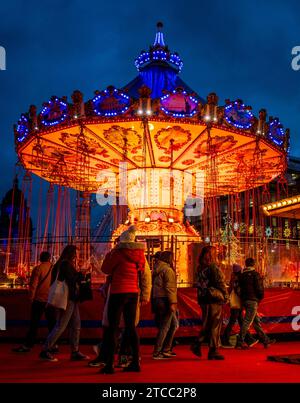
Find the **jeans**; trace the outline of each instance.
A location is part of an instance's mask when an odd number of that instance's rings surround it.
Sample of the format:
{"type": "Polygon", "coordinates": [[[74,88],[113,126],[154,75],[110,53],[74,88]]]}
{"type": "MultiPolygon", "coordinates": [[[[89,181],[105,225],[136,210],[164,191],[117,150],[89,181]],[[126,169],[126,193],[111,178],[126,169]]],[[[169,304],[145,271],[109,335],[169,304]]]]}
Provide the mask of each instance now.
{"type": "Polygon", "coordinates": [[[46,351],[52,348],[68,326],[69,326],[69,335],[70,339],[71,351],[74,352],[78,351],[79,347],[80,331],[81,327],[81,323],[79,311],[79,307],[77,302],[69,300],[67,306],[66,310],[59,310],[56,325],[48,336],[44,345],[43,346],[43,350],[46,351]]]}
{"type": "Polygon", "coordinates": [[[31,313],[30,324],[28,332],[25,341],[24,345],[27,347],[32,348],[35,344],[40,320],[44,312],[47,322],[49,334],[55,326],[56,320],[56,309],[50,306],[46,307],[47,303],[42,301],[34,300],[31,306],[31,313]]]}
{"type": "Polygon", "coordinates": [[[129,341],[133,359],[132,360],[132,365],[139,365],[139,339],[135,323],[138,299],[138,293],[122,293],[118,294],[110,294],[108,305],[108,319],[109,325],[103,336],[103,345],[107,348],[106,365],[110,367],[114,366],[114,355],[116,347],[116,335],[119,325],[122,312],[123,313],[125,325],[125,329],[129,341]]]}
{"type": "Polygon", "coordinates": [[[241,343],[245,342],[245,337],[249,329],[252,324],[259,338],[263,343],[268,341],[269,339],[268,337],[263,330],[261,326],[261,322],[259,317],[257,313],[258,305],[258,301],[248,300],[243,303],[245,310],[246,310],[241,329],[239,338],[241,343]]]}
{"type": "Polygon", "coordinates": [[[199,337],[196,344],[201,344],[207,339],[209,343],[209,349],[212,351],[216,351],[220,344],[220,336],[222,324],[222,305],[214,303],[212,304],[201,304],[202,316],[202,328],[200,332],[199,337]]]}
{"type": "Polygon", "coordinates": [[[177,318],[175,312],[170,311],[168,298],[153,298],[153,310],[155,314],[155,321],[159,330],[157,335],[154,350],[155,354],[156,353],[163,351],[167,352],[171,350],[173,342],[174,335],[176,331],[179,326],[177,318]]]}
{"type": "MultiPolygon", "coordinates": [[[[222,341],[226,343],[229,343],[229,339],[234,325],[236,325],[235,324],[237,320],[241,331],[241,329],[243,324],[243,318],[242,309],[232,309],[234,308],[230,309],[230,316],[229,321],[225,329],[222,337],[222,341]]],[[[248,331],[245,336],[245,339],[246,343],[256,340],[252,337],[248,331]]]]}

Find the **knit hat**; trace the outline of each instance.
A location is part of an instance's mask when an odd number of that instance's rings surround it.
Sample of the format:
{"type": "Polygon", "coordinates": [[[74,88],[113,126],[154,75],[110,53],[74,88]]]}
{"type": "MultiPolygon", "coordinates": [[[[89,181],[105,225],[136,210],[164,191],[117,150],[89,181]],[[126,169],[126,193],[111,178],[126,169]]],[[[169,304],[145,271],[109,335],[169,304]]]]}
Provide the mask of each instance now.
{"type": "Polygon", "coordinates": [[[133,225],[132,224],[129,228],[120,235],[120,242],[125,242],[123,243],[130,242],[135,242],[136,232],[136,227],[133,225]]]}
{"type": "Polygon", "coordinates": [[[160,252],[160,253],[158,257],[159,260],[164,262],[168,264],[171,264],[172,262],[173,255],[171,251],[164,251],[160,252]]]}
{"type": "Polygon", "coordinates": [[[234,273],[237,273],[242,271],[242,267],[241,266],[237,264],[233,264],[233,265],[232,269],[234,273]]]}

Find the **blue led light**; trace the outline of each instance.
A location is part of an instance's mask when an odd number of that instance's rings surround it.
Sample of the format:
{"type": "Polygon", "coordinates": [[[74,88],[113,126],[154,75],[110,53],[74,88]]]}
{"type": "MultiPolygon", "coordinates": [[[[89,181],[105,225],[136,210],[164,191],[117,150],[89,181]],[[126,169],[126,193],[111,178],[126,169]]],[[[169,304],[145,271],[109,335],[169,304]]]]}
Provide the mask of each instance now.
{"type": "Polygon", "coordinates": [[[242,129],[248,129],[252,126],[253,122],[253,115],[251,111],[245,108],[245,105],[236,101],[233,103],[231,103],[225,107],[224,111],[225,119],[230,125],[232,125],[237,128],[242,129]]]}
{"type": "Polygon", "coordinates": [[[284,142],[285,133],[278,119],[276,118],[270,123],[269,128],[268,135],[269,139],[273,142],[278,146],[282,146],[284,142]]]}
{"type": "Polygon", "coordinates": [[[110,95],[109,91],[107,90],[104,91],[105,96],[100,94],[93,98],[92,103],[93,101],[94,111],[98,116],[108,116],[106,117],[116,116],[125,113],[128,109],[130,105],[130,97],[125,94],[122,92],[116,89],[113,90],[113,95],[110,95]],[[102,103],[104,99],[109,97],[113,96],[118,103],[120,107],[120,109],[114,110],[104,110],[106,109],[101,110],[100,108],[102,103]]]}
{"type": "Polygon", "coordinates": [[[29,126],[27,117],[23,114],[22,114],[18,122],[17,128],[16,130],[19,136],[17,137],[17,141],[19,142],[23,142],[28,135],[29,133],[29,126]]]}
{"type": "Polygon", "coordinates": [[[41,123],[46,126],[53,126],[61,123],[66,119],[67,115],[67,110],[68,106],[67,106],[66,102],[63,101],[56,97],[54,97],[49,100],[47,105],[43,108],[40,114],[40,116],[44,119],[42,119],[41,123]]]}
{"type": "Polygon", "coordinates": [[[176,89],[172,91],[172,94],[168,94],[161,97],[161,102],[162,102],[168,99],[173,94],[181,94],[190,99],[195,105],[193,110],[189,113],[183,113],[175,112],[171,110],[169,110],[165,107],[161,105],[160,109],[166,114],[173,117],[183,118],[192,117],[197,113],[198,100],[195,98],[189,95],[188,96],[186,91],[179,92],[176,89]]]}
{"type": "Polygon", "coordinates": [[[168,62],[169,63],[177,68],[178,68],[180,72],[183,66],[183,63],[181,59],[178,55],[174,53],[170,53],[164,50],[152,50],[154,51],[146,52],[142,52],[135,60],[135,65],[137,68],[139,70],[149,62],[152,60],[159,61],[159,60],[168,62]]]}

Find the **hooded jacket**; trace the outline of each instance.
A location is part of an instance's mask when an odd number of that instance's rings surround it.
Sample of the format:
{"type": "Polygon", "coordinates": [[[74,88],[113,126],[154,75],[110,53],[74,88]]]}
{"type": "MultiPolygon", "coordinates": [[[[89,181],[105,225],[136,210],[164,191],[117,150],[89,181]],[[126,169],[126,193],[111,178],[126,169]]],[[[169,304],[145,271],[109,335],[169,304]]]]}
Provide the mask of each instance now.
{"type": "Polygon", "coordinates": [[[165,262],[158,260],[158,263],[155,265],[152,278],[152,282],[153,292],[152,296],[155,298],[167,297],[170,304],[177,304],[177,292],[176,275],[174,271],[170,266],[170,265],[165,262]]]}
{"type": "Polygon", "coordinates": [[[144,251],[145,247],[143,243],[133,242],[121,242],[106,255],[101,268],[102,272],[108,275],[111,275],[111,283],[110,294],[129,293],[139,293],[139,272],[143,272],[145,268],[145,260],[144,251]]]}
{"type": "Polygon", "coordinates": [[[239,282],[240,284],[240,296],[243,302],[249,300],[256,301],[258,302],[262,300],[264,296],[264,289],[262,279],[259,273],[256,271],[254,267],[246,267],[240,276],[239,282]]]}

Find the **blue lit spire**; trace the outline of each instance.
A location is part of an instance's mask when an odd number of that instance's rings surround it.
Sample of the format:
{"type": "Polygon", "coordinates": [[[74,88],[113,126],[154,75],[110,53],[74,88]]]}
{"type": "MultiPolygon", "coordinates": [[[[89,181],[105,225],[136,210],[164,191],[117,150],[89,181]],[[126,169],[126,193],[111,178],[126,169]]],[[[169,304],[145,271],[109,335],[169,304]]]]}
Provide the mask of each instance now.
{"type": "Polygon", "coordinates": [[[166,46],[164,41],[163,32],[162,33],[163,26],[162,22],[158,22],[157,25],[157,32],[155,38],[155,40],[153,46],[156,47],[164,47],[166,46]]]}

